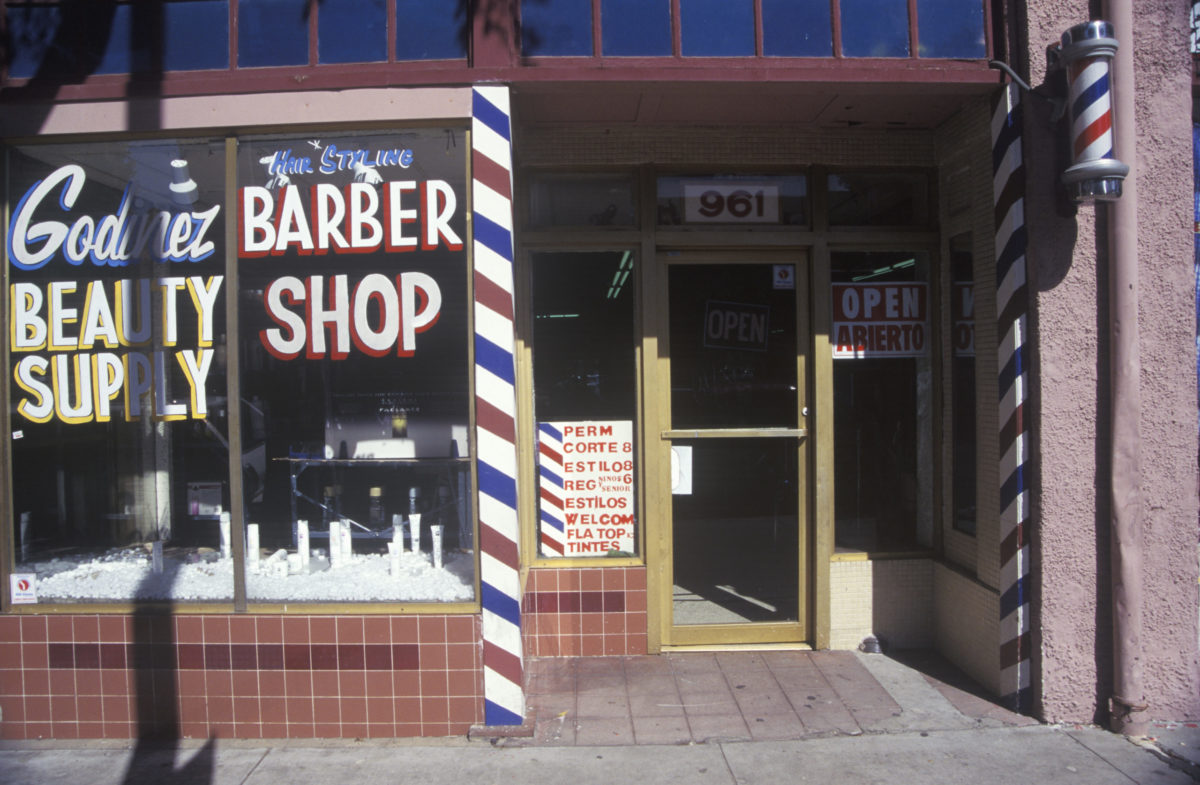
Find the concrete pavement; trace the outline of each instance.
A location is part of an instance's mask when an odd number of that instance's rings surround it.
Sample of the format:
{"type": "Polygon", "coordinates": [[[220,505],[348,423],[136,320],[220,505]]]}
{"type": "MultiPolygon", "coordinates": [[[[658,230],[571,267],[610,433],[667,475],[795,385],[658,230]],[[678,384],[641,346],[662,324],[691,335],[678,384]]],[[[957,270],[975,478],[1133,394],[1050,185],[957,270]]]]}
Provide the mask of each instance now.
{"type": "Polygon", "coordinates": [[[266,746],[228,741],[181,745],[179,750],[139,751],[98,746],[70,747],[25,743],[0,749],[0,784],[23,785],[153,783],[157,785],[296,785],[311,783],[421,783],[425,785],[507,784],[602,785],[624,782],[711,785],[801,783],[901,783],[990,785],[1044,783],[1194,785],[1194,778],[1149,749],[1099,729],[1032,726],[933,731],[904,731],[786,741],[695,744],[679,746],[523,747],[457,739],[408,743],[394,742],[283,743],[266,746]]]}
{"type": "Polygon", "coordinates": [[[566,680],[557,661],[532,684],[531,718],[538,731],[529,738],[467,738],[359,741],[185,740],[172,749],[138,748],[116,742],[0,741],[0,785],[276,785],[410,783],[429,785],[670,783],[674,785],[778,785],[782,783],[1012,785],[1043,783],[1192,785],[1200,780],[1200,727],[1195,723],[1154,723],[1149,737],[1135,742],[1094,727],[1041,726],[959,687],[937,661],[911,654],[893,656],[843,653],[783,654],[628,658],[622,663],[572,663],[566,680]],[[728,704],[728,725],[713,726],[703,708],[721,705],[728,704]],[[656,684],[675,692],[642,694],[656,684]],[[538,706],[555,720],[539,720],[538,706]]]}

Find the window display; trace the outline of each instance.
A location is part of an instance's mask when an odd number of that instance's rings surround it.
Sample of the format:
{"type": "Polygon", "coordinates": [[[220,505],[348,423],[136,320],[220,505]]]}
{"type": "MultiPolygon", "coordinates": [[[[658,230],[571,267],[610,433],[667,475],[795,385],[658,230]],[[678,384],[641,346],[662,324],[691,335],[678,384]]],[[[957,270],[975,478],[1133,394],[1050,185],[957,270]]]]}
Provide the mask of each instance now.
{"type": "Polygon", "coordinates": [[[635,264],[632,251],[535,253],[532,258],[535,416],[537,420],[538,474],[540,487],[539,550],[544,557],[629,556],[636,552],[636,524],[634,466],[634,425],[636,409],[636,375],[634,302],[635,264]]]}
{"type": "Polygon", "coordinates": [[[8,149],[8,203],[13,206],[8,235],[10,380],[15,573],[26,577],[36,602],[107,601],[137,599],[217,600],[232,598],[232,563],[220,548],[227,507],[228,450],[226,412],[224,229],[224,144],[219,141],[160,140],[69,145],[28,145],[8,149]]]}
{"type": "Polygon", "coordinates": [[[474,573],[470,425],[468,278],[466,250],[466,142],[463,129],[448,128],[396,133],[339,133],[299,138],[259,137],[241,140],[238,165],[238,259],[243,440],[247,526],[257,540],[245,577],[250,602],[321,600],[462,601],[474,598],[474,573]]]}
{"type": "Polygon", "coordinates": [[[933,416],[934,409],[927,254],[906,252],[834,252],[832,256],[835,500],[835,539],[837,548],[873,552],[903,551],[932,546],[933,416]]]}

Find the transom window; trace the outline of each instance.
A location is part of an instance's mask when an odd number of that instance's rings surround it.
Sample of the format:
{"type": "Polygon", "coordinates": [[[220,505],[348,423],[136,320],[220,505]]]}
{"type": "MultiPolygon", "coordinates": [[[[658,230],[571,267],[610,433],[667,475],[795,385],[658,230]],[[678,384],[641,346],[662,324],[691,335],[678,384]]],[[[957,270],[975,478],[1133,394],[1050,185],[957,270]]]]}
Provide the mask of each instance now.
{"type": "Polygon", "coordinates": [[[987,11],[982,0],[918,0],[912,15],[907,0],[783,0],[637,0],[521,0],[521,43],[524,56],[767,57],[904,57],[981,59],[987,56],[987,11]]]}

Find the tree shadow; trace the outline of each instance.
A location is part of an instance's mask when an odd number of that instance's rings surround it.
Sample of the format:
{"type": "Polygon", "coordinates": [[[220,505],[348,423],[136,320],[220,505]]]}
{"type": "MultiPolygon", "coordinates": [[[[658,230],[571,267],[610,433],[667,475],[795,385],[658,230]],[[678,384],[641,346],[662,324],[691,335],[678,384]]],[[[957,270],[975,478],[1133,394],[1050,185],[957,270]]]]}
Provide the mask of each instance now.
{"type": "MultiPolygon", "coordinates": [[[[175,610],[173,602],[147,598],[137,600],[132,618],[132,663],[137,732],[137,741],[122,782],[126,785],[141,785],[145,783],[160,783],[164,785],[208,785],[213,782],[216,746],[216,738],[210,736],[202,748],[182,767],[176,769],[176,758],[180,749],[181,734],[177,682],[177,654],[174,633],[175,610]]],[[[166,578],[152,571],[139,583],[138,596],[148,594],[152,585],[158,593],[165,586],[169,595],[177,577],[181,562],[171,559],[162,567],[166,578]]]]}

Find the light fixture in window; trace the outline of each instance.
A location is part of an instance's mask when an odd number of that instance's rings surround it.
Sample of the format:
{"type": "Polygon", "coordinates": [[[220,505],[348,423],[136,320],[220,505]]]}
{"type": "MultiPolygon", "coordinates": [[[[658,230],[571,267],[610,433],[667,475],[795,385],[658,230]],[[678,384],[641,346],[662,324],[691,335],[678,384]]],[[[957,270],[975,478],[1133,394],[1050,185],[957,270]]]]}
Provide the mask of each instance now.
{"type": "Polygon", "coordinates": [[[906,260],[890,265],[872,270],[871,272],[852,277],[852,282],[858,282],[868,280],[885,275],[894,271],[909,268],[915,266],[915,259],[910,258],[906,260]]]}
{"type": "Polygon", "coordinates": [[[607,294],[607,299],[617,299],[623,286],[628,278],[632,268],[632,263],[631,252],[625,251],[615,272],[607,294]]]}

